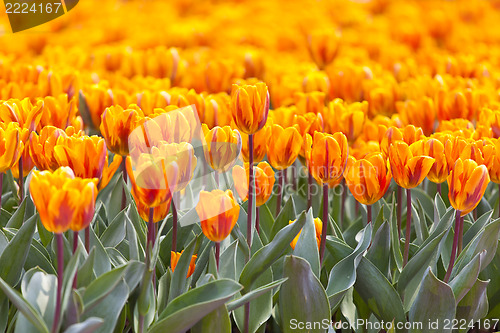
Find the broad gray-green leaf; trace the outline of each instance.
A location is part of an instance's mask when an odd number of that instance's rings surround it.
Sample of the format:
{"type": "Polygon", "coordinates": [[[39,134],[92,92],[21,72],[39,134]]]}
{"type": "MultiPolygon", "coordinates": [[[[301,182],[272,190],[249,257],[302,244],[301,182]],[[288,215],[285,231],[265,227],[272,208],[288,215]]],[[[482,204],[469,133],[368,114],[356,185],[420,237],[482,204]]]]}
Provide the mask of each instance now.
{"type": "Polygon", "coordinates": [[[328,285],[326,290],[333,312],[340,303],[345,292],[354,285],[356,278],[356,270],[363,254],[367,249],[370,244],[372,231],[372,225],[368,224],[363,230],[361,238],[362,237],[354,251],[335,265],[330,272],[328,285]]]}
{"type": "Polygon", "coordinates": [[[181,255],[173,273],[170,285],[169,297],[169,301],[172,300],[183,293],[186,289],[187,277],[189,266],[197,244],[201,239],[201,237],[197,237],[190,242],[184,250],[181,255]]]}
{"type": "Polygon", "coordinates": [[[302,228],[304,226],[306,219],[305,213],[303,212],[294,223],[288,225],[278,232],[272,241],[255,253],[243,269],[240,278],[240,283],[245,287],[245,291],[249,291],[259,275],[263,273],[268,268],[289,248],[292,241],[302,228]]]}
{"type": "Polygon", "coordinates": [[[404,308],[408,310],[416,297],[419,286],[429,266],[434,267],[440,251],[439,250],[449,230],[445,230],[422,248],[410,260],[402,271],[398,281],[397,289],[400,295],[404,295],[404,308]]]}
{"type": "Polygon", "coordinates": [[[93,333],[104,323],[103,319],[95,317],[91,317],[89,318],[83,322],[71,325],[63,332],[65,333],[93,333]]]}
{"type": "Polygon", "coordinates": [[[409,312],[409,320],[414,323],[418,322],[423,324],[422,329],[414,327],[409,332],[427,332],[444,333],[451,332],[451,325],[445,326],[446,321],[451,322],[455,317],[455,298],[452,290],[450,286],[436,278],[428,267],[417,296],[409,312]],[[430,327],[429,323],[438,320],[438,328],[430,327]]]}
{"type": "MultiPolygon", "coordinates": [[[[329,319],[331,315],[330,306],[326,292],[320,282],[313,273],[308,262],[300,257],[290,256],[286,256],[284,264],[283,276],[289,279],[280,287],[279,300],[278,305],[282,324],[281,326],[283,333],[294,332],[289,322],[294,318],[298,322],[322,322],[325,318],[329,319]]],[[[307,332],[324,332],[324,330],[317,329],[315,330],[310,330],[307,332]]]]}
{"type": "Polygon", "coordinates": [[[398,322],[404,322],[406,321],[404,309],[400,297],[394,288],[387,279],[377,268],[377,267],[366,258],[362,257],[357,269],[357,279],[354,288],[378,319],[390,322],[395,319],[398,322]]]}
{"type": "Polygon", "coordinates": [[[0,277],[0,287],[5,294],[21,313],[37,328],[39,332],[48,333],[49,331],[44,321],[42,316],[38,312],[19,292],[12,288],[0,277]]]}
{"type": "Polygon", "coordinates": [[[302,257],[308,261],[314,274],[319,277],[320,268],[320,264],[318,246],[316,236],[316,230],[314,220],[312,213],[312,209],[309,209],[306,215],[306,221],[304,226],[300,234],[293,253],[296,256],[302,257]]]}
{"type": "Polygon", "coordinates": [[[463,237],[463,243],[466,247],[468,243],[480,232],[483,227],[491,221],[491,216],[492,218],[493,211],[489,211],[478,218],[472,225],[465,233],[463,237]]]}
{"type": "Polygon", "coordinates": [[[22,202],[20,205],[13,214],[9,220],[6,226],[7,228],[11,228],[20,229],[23,224],[25,215],[27,200],[29,199],[26,197],[22,202]]]}
{"type": "Polygon", "coordinates": [[[398,270],[401,271],[403,266],[403,258],[400,246],[400,240],[398,232],[397,219],[397,212],[394,192],[392,196],[391,215],[390,222],[391,244],[392,254],[398,270]]]}
{"type": "Polygon", "coordinates": [[[162,333],[167,331],[170,333],[179,333],[184,332],[190,328],[202,318],[228,301],[232,297],[242,289],[241,285],[234,281],[226,279],[220,279],[203,285],[193,289],[172,300],[165,309],[159,316],[157,321],[149,329],[148,333],[162,333]]]}
{"type": "Polygon", "coordinates": [[[230,279],[235,280],[237,279],[235,270],[236,264],[235,262],[236,258],[236,253],[238,244],[238,240],[235,240],[224,250],[220,256],[220,260],[219,275],[221,277],[230,279]]]}
{"type": "Polygon", "coordinates": [[[289,221],[292,221],[296,219],[295,210],[295,206],[294,201],[292,197],[285,203],[286,204],[282,208],[279,214],[276,218],[274,223],[272,227],[270,240],[274,239],[274,238],[278,233],[281,230],[289,224],[289,221]]]}
{"type": "Polygon", "coordinates": [[[207,315],[191,328],[191,333],[210,333],[214,332],[227,333],[231,333],[231,322],[228,311],[225,305],[223,305],[218,308],[207,315]]]}
{"type": "Polygon", "coordinates": [[[121,282],[123,278],[127,265],[122,266],[114,269],[102,275],[90,283],[83,294],[83,300],[86,309],[91,308],[103,301],[121,282]]]}
{"type": "MultiPolygon", "coordinates": [[[[482,281],[478,279],[471,289],[469,291],[465,297],[459,302],[456,311],[456,318],[459,320],[465,320],[467,323],[471,321],[474,322],[485,317],[488,312],[488,306],[487,287],[490,281],[482,281]]],[[[467,329],[460,329],[459,331],[464,333],[468,331],[468,326],[467,329]]]]}
{"type": "Polygon", "coordinates": [[[114,247],[118,245],[125,237],[126,233],[126,228],[125,213],[126,209],[119,212],[112,220],[111,222],[103,233],[101,237],[101,241],[104,247],[114,247]]]}
{"type": "Polygon", "coordinates": [[[465,266],[449,284],[452,289],[454,293],[457,305],[461,300],[475,284],[478,277],[480,270],[482,257],[483,259],[486,254],[486,251],[483,251],[475,256],[470,263],[465,266]]]}
{"type": "Polygon", "coordinates": [[[263,294],[266,293],[279,286],[288,279],[284,278],[278,280],[262,286],[253,290],[239,298],[227,303],[227,307],[228,311],[232,311],[236,309],[257,298],[263,294]]]}
{"type": "Polygon", "coordinates": [[[366,258],[371,261],[386,277],[389,276],[390,250],[390,244],[391,240],[390,231],[390,227],[388,222],[384,222],[377,231],[370,247],[367,252],[366,258]]]}

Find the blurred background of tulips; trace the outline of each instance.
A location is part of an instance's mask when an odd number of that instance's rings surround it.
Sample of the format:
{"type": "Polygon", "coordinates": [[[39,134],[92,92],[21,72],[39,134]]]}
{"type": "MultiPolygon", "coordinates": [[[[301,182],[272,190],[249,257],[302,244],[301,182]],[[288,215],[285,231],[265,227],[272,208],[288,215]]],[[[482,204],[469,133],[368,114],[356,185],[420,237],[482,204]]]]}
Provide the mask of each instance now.
{"type": "Polygon", "coordinates": [[[0,20],[0,331],[18,333],[167,332],[172,333],[357,332],[497,332],[500,328],[500,55],[500,1],[438,0],[297,1],[235,0],[110,1],[82,0],[73,10],[45,24],[13,35],[6,14],[0,20]]]}

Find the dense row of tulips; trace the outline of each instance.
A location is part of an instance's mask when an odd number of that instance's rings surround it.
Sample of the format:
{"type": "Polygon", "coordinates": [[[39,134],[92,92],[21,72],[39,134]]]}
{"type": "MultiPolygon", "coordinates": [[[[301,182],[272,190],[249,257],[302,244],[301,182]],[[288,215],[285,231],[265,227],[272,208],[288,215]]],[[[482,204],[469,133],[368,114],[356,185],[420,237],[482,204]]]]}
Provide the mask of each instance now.
{"type": "MultiPolygon", "coordinates": [[[[265,332],[293,332],[292,322],[350,323],[346,331],[366,332],[353,324],[361,318],[372,323],[410,323],[438,321],[438,332],[452,332],[443,326],[447,320],[467,323],[459,331],[494,328],[500,315],[499,251],[500,220],[491,217],[500,213],[500,125],[498,33],[485,28],[499,18],[497,2],[405,2],[380,0],[363,3],[337,1],[323,2],[210,1],[203,3],[186,0],[169,3],[131,1],[97,5],[91,1],[46,26],[51,33],[3,36],[0,70],[0,226],[0,266],[8,264],[11,269],[0,269],[0,309],[0,329],[12,332],[186,332],[265,332]],[[78,23],[90,31],[73,46],[78,23]],[[285,4],[290,10],[277,29],[275,20],[285,4]],[[96,32],[113,15],[106,35],[96,32]],[[176,29],[159,23],[167,20],[178,23],[176,29]],[[36,300],[46,290],[47,301],[36,300]],[[131,15],[147,7],[146,14],[131,15]],[[236,30],[223,28],[234,23],[236,30]]],[[[324,332],[325,326],[314,326],[301,331],[324,332]]],[[[409,331],[405,325],[394,331],[409,331]]]]}

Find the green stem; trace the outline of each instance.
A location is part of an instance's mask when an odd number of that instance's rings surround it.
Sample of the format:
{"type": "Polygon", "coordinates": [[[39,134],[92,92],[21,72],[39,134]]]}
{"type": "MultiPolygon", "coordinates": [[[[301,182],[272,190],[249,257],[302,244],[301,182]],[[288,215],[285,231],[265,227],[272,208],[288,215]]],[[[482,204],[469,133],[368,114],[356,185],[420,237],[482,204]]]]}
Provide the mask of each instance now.
{"type": "Polygon", "coordinates": [[[412,211],[411,200],[411,189],[407,189],[407,215],[406,230],[405,241],[404,256],[403,267],[405,267],[408,261],[409,255],[410,242],[411,232],[411,215],[412,211]]]}
{"type": "Polygon", "coordinates": [[[459,228],[461,217],[461,213],[457,209],[456,213],[455,230],[455,232],[453,242],[451,255],[449,265],[448,267],[443,282],[448,283],[455,261],[457,251],[459,234],[459,228]]]}

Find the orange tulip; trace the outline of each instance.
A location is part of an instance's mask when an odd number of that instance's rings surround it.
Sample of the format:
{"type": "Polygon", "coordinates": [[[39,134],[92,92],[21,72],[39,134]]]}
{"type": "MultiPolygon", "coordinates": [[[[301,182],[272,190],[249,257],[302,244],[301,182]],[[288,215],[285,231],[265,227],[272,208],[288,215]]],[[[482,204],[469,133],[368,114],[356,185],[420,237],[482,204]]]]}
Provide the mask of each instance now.
{"type": "MultiPolygon", "coordinates": [[[[254,185],[256,200],[256,206],[259,207],[266,203],[270,197],[272,193],[275,180],[275,174],[270,165],[266,162],[262,162],[255,166],[254,167],[254,177],[255,185],[254,185]]],[[[232,171],[232,173],[236,190],[240,198],[245,202],[248,198],[249,165],[245,162],[245,168],[239,166],[235,166],[232,171]]]]}
{"type": "Polygon", "coordinates": [[[271,128],[271,134],[272,142],[269,141],[267,149],[267,156],[270,164],[277,170],[283,170],[291,166],[298,156],[303,144],[303,139],[298,130],[295,126],[284,128],[279,125],[275,124],[271,128]]]}
{"type": "Polygon", "coordinates": [[[367,205],[372,205],[384,196],[390,184],[392,178],[390,170],[387,165],[387,161],[384,157],[382,153],[373,153],[367,155],[364,159],[356,160],[350,156],[349,161],[344,176],[347,185],[350,191],[358,202],[367,205]]]}
{"type": "Polygon", "coordinates": [[[232,105],[231,109],[234,122],[239,130],[246,134],[254,134],[260,130],[266,123],[269,110],[269,94],[268,89],[265,83],[258,83],[255,85],[243,85],[241,86],[233,84],[231,93],[232,101],[232,105]]]}
{"type": "Polygon", "coordinates": [[[3,123],[0,123],[0,173],[3,173],[10,169],[17,162],[21,155],[21,153],[24,149],[24,145],[20,137],[20,130],[18,124],[13,122],[7,124],[3,123]]]}
{"type": "MultiPolygon", "coordinates": [[[[178,252],[171,251],[171,259],[170,263],[172,271],[172,273],[175,269],[182,253],[184,251],[178,252]]],[[[191,259],[187,275],[187,279],[188,278],[194,273],[195,266],[195,263],[197,259],[197,255],[193,255],[191,259]]]]}
{"type": "Polygon", "coordinates": [[[423,132],[421,128],[412,125],[408,125],[401,129],[396,127],[392,126],[388,128],[380,143],[381,148],[383,153],[388,157],[389,149],[391,144],[397,141],[403,141],[409,145],[410,145],[419,140],[423,137],[423,132]]]}
{"type": "Polygon", "coordinates": [[[153,208],[172,199],[172,190],[178,180],[178,164],[174,161],[170,161],[158,147],[151,148],[151,154],[143,153],[133,159],[129,156],[127,157],[126,164],[127,173],[131,181],[133,196],[137,199],[144,205],[150,208],[153,208]]]}
{"type": "Polygon", "coordinates": [[[425,135],[429,135],[433,133],[436,116],[436,112],[434,103],[432,99],[424,96],[416,101],[410,100],[403,102],[397,102],[396,107],[403,124],[408,125],[412,124],[416,126],[421,127],[425,135]]]}
{"type": "Polygon", "coordinates": [[[158,147],[159,151],[159,155],[165,158],[166,162],[170,164],[175,162],[177,169],[177,178],[175,183],[170,182],[169,185],[172,192],[176,192],[184,190],[192,179],[197,163],[197,159],[192,145],[186,142],[182,142],[180,143],[175,143],[163,144],[158,147]]]}
{"type": "Polygon", "coordinates": [[[31,133],[29,141],[29,151],[33,162],[39,170],[45,170],[54,171],[61,166],[55,158],[55,147],[63,141],[67,136],[64,130],[53,126],[45,126],[40,132],[40,136],[35,132],[31,133]]]}
{"type": "Polygon", "coordinates": [[[231,190],[221,191],[223,190],[214,190],[210,192],[202,191],[201,190],[198,205],[197,203],[196,210],[201,222],[201,227],[204,234],[209,240],[216,242],[220,242],[228,236],[235,225],[239,215],[240,207],[236,202],[234,198],[231,190]]]}
{"type": "MultiPolygon", "coordinates": [[[[271,138],[271,126],[266,125],[259,131],[253,137],[254,141],[253,152],[253,156],[254,162],[259,162],[263,160],[267,152],[267,146],[271,138]]],[[[248,140],[249,136],[246,134],[241,134],[242,144],[241,155],[244,162],[249,162],[249,157],[248,140]]]]}
{"type": "Polygon", "coordinates": [[[39,131],[46,126],[54,126],[63,129],[68,126],[72,126],[79,130],[83,130],[83,121],[81,117],[77,115],[78,110],[77,105],[78,102],[76,98],[70,99],[69,100],[66,94],[61,94],[57,96],[46,96],[43,100],[42,116],[37,130],[39,131]]]}
{"type": "MultiPolygon", "coordinates": [[[[320,218],[314,218],[314,222],[316,235],[316,240],[319,248],[321,240],[322,224],[323,226],[323,224],[320,218]]],[[[302,230],[301,230],[290,244],[290,245],[294,250],[297,243],[302,230]]],[[[296,221],[289,221],[289,224],[291,224],[295,222],[296,221]]]]}
{"type": "Polygon", "coordinates": [[[235,163],[241,151],[242,143],[240,133],[236,130],[231,129],[231,127],[227,126],[221,128],[217,126],[209,130],[207,126],[203,124],[203,130],[206,144],[204,146],[204,151],[205,159],[213,169],[219,172],[224,172],[230,169],[235,163]]]}
{"type": "Polygon", "coordinates": [[[447,161],[445,157],[445,149],[443,143],[439,140],[435,138],[429,138],[420,140],[415,143],[415,149],[419,155],[424,155],[436,159],[430,170],[427,177],[430,181],[435,183],[440,184],[444,182],[448,176],[448,168],[447,161]]]}
{"type": "MultiPolygon", "coordinates": [[[[170,210],[171,202],[171,197],[167,201],[153,208],[153,218],[152,223],[156,223],[164,220],[168,214],[170,210]]],[[[136,203],[137,209],[139,214],[144,221],[149,222],[150,207],[145,205],[141,200],[135,196],[135,192],[132,192],[132,194],[136,203]]]]}
{"type": "Polygon", "coordinates": [[[83,179],[75,176],[72,170],[67,167],[62,167],[53,172],[47,171],[34,171],[32,177],[30,184],[30,192],[34,203],[40,216],[41,222],[49,232],[62,233],[70,229],[74,231],[78,231],[86,228],[91,222],[94,212],[95,202],[97,194],[97,179],[83,179]]]}
{"type": "Polygon", "coordinates": [[[129,109],[124,109],[120,106],[113,106],[106,109],[102,115],[102,120],[100,126],[100,130],[105,140],[106,140],[107,148],[114,153],[123,156],[129,155],[129,136],[135,128],[141,125],[144,120],[142,112],[138,107],[131,106],[129,109]]]}
{"type": "Polygon", "coordinates": [[[462,160],[464,159],[458,158],[447,179],[449,190],[449,199],[452,206],[464,216],[474,210],[483,196],[490,179],[486,166],[477,164],[474,160],[468,159],[462,160]]]}
{"type": "Polygon", "coordinates": [[[410,145],[403,141],[395,141],[389,148],[389,161],[393,177],[398,185],[406,189],[414,188],[420,184],[428,174],[434,163],[435,159],[428,156],[420,155],[417,149],[419,146],[414,144],[410,145]]]}
{"type": "Polygon", "coordinates": [[[297,92],[294,96],[294,103],[296,107],[299,114],[312,113],[316,114],[324,112],[325,107],[325,100],[326,96],[324,92],[315,91],[306,93],[297,92]]]}
{"type": "Polygon", "coordinates": [[[153,114],[148,115],[150,119],[143,124],[143,128],[135,130],[130,139],[135,142],[138,139],[147,140],[145,146],[159,146],[163,142],[172,143],[191,142],[200,129],[196,111],[190,106],[180,108],[175,105],[170,105],[163,109],[155,109],[153,114]],[[142,138],[145,134],[146,138],[142,138]]]}
{"type": "Polygon", "coordinates": [[[500,140],[496,139],[493,142],[495,146],[495,151],[496,153],[494,154],[492,164],[490,168],[488,168],[489,174],[491,181],[497,184],[500,184],[500,140]]]}
{"type": "Polygon", "coordinates": [[[333,61],[337,55],[339,51],[340,40],[340,36],[334,31],[328,30],[316,30],[309,35],[307,39],[307,45],[311,59],[315,62],[319,69],[323,69],[333,61]]]}
{"type": "Polygon", "coordinates": [[[108,107],[116,106],[119,105],[124,106],[128,105],[127,97],[126,92],[115,89],[112,91],[111,89],[107,89],[99,85],[95,85],[84,89],[81,93],[85,102],[91,117],[92,123],[95,128],[99,128],[102,120],[102,115],[108,107]]]}
{"type": "Polygon", "coordinates": [[[97,136],[70,136],[60,140],[58,145],[54,147],[54,157],[58,165],[63,166],[67,166],[71,168],[77,177],[86,178],[97,178],[99,181],[99,189],[104,188],[109,182],[111,178],[121,164],[123,158],[119,155],[115,155],[111,164],[108,165],[108,153],[104,139],[97,136]]]}
{"type": "Polygon", "coordinates": [[[313,137],[306,133],[306,158],[308,162],[309,171],[319,184],[327,184],[331,187],[337,184],[343,173],[348,159],[348,145],[346,136],[342,132],[337,132],[332,135],[318,132],[315,132],[313,137]]]}
{"type": "Polygon", "coordinates": [[[199,118],[201,123],[206,123],[209,128],[212,128],[216,126],[227,126],[231,124],[232,117],[230,109],[231,105],[231,100],[230,96],[226,93],[217,93],[219,94],[208,95],[205,99],[205,105],[203,109],[203,114],[199,114],[199,118]]]}
{"type": "Polygon", "coordinates": [[[366,102],[360,103],[353,103],[349,105],[340,99],[336,99],[329,103],[327,113],[324,117],[330,121],[326,121],[326,131],[329,133],[340,132],[344,133],[350,142],[354,142],[361,133],[362,133],[366,118],[366,115],[368,111],[368,105],[366,102]]]}
{"type": "Polygon", "coordinates": [[[330,91],[330,82],[329,78],[326,73],[322,71],[315,70],[310,72],[304,77],[303,84],[303,92],[322,92],[326,94],[330,91]]]}

